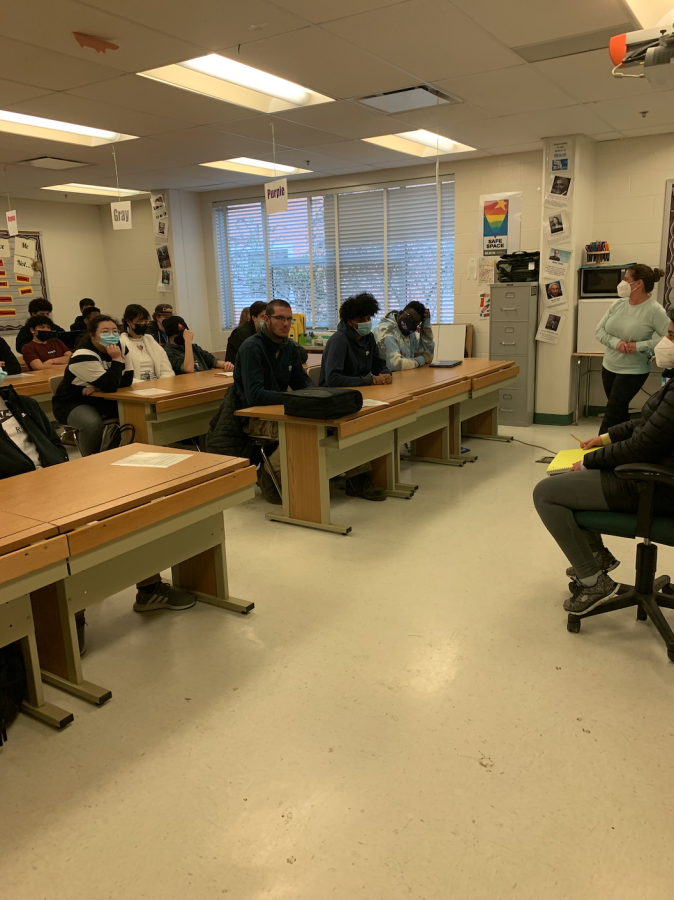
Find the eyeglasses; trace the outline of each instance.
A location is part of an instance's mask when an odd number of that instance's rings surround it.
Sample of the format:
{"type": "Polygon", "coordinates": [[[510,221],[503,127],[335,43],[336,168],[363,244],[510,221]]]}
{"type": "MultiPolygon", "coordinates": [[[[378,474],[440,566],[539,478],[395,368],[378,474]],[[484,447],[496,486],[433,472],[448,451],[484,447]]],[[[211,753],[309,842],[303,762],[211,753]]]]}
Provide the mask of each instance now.
{"type": "Polygon", "coordinates": [[[295,317],[290,317],[279,315],[276,315],[268,317],[280,322],[288,323],[290,325],[294,325],[296,321],[295,317]]]}

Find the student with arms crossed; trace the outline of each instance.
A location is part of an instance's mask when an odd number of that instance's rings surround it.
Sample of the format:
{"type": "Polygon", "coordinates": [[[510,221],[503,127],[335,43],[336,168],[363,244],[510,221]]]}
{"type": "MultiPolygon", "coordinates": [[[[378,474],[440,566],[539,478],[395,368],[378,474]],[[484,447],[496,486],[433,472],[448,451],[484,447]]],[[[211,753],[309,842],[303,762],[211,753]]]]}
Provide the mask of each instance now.
{"type": "Polygon", "coordinates": [[[176,375],[186,374],[213,369],[222,369],[230,372],[234,370],[234,365],[230,362],[219,360],[208,351],[202,349],[199,345],[194,343],[194,334],[189,329],[184,319],[179,316],[173,316],[164,320],[163,324],[165,332],[169,339],[166,349],[169,361],[176,375]]]}
{"type": "MultiPolygon", "coordinates": [[[[344,301],[340,308],[340,320],[337,331],[328,341],[322,359],[319,386],[356,388],[366,386],[391,383],[392,377],[385,360],[380,357],[376,341],[372,331],[372,316],[378,314],[379,304],[371,293],[361,293],[344,301]]],[[[370,476],[371,464],[366,463],[346,472],[346,494],[373,501],[384,501],[387,493],[373,484],[370,476]]]]}
{"type": "Polygon", "coordinates": [[[387,367],[391,372],[419,367],[429,364],[433,359],[435,347],[431,325],[430,311],[418,301],[411,301],[401,312],[393,311],[388,313],[373,330],[380,356],[386,361],[387,367]],[[418,327],[421,327],[421,334],[417,334],[418,327]]]}
{"type": "Polygon", "coordinates": [[[165,351],[148,332],[149,312],[142,306],[138,304],[131,304],[126,307],[122,321],[120,340],[121,345],[127,352],[127,357],[134,371],[134,381],[147,381],[161,378],[174,377],[174,373],[165,351]]]}
{"type": "Polygon", "coordinates": [[[48,317],[41,315],[31,316],[27,323],[33,337],[31,341],[23,345],[23,356],[25,364],[32,370],[38,370],[66,365],[72,354],[62,341],[55,337],[52,328],[52,322],[48,317]]]}
{"type": "MultiPolygon", "coordinates": [[[[575,581],[575,588],[564,604],[565,611],[583,616],[616,595],[621,587],[608,574],[620,564],[604,545],[601,535],[582,528],[574,520],[574,511],[581,510],[636,512],[638,504],[638,489],[635,483],[618,478],[614,471],[620,465],[631,463],[652,463],[674,467],[674,379],[669,379],[663,387],[645,403],[639,419],[631,419],[611,427],[607,432],[582,444],[583,449],[594,449],[567,473],[544,478],[534,489],[534,505],[545,526],[571,564],[565,573],[575,581]]],[[[670,321],[667,335],[654,347],[656,364],[666,370],[674,369],[674,321],[670,321]]],[[[674,503],[674,492],[664,485],[658,485],[655,494],[655,515],[670,516],[674,503]]],[[[670,310],[669,317],[674,320],[674,312],[670,310]]]]}
{"type": "MultiPolygon", "coordinates": [[[[28,308],[29,318],[38,315],[42,315],[47,317],[52,321],[52,313],[53,309],[52,304],[47,300],[40,297],[30,301],[28,308]]],[[[16,340],[16,353],[22,353],[23,345],[34,339],[27,322],[19,331],[16,340]]],[[[52,330],[56,332],[62,332],[65,330],[52,322],[52,330]]]]}
{"type": "MultiPolygon", "coordinates": [[[[226,455],[249,455],[247,435],[269,442],[279,441],[278,424],[275,422],[237,417],[236,410],[257,406],[280,405],[287,389],[298,390],[315,387],[312,381],[303,368],[297,347],[288,337],[293,321],[291,305],[283,300],[272,300],[267,306],[264,320],[256,334],[245,340],[238,352],[234,373],[234,384],[225,397],[218,413],[211,422],[207,440],[207,450],[226,455]]],[[[282,502],[270,476],[262,465],[258,475],[258,483],[266,500],[277,505],[282,502]]],[[[280,452],[278,448],[268,457],[279,484],[281,483],[280,452]]]]}
{"type": "Polygon", "coordinates": [[[4,370],[5,376],[10,375],[16,375],[21,373],[21,365],[6,341],[2,338],[0,338],[0,369],[4,370]]]}

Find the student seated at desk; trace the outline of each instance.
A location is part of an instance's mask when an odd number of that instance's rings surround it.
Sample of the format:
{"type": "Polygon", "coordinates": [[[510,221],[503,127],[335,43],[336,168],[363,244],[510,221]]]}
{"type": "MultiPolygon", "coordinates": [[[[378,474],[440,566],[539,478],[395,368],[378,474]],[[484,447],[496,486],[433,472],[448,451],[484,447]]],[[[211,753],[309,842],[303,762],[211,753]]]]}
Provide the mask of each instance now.
{"type": "Polygon", "coordinates": [[[388,313],[373,330],[380,354],[391,372],[419,367],[429,364],[433,360],[435,347],[431,325],[430,311],[417,301],[411,301],[401,312],[393,311],[388,313]],[[421,333],[417,334],[418,327],[421,327],[421,333]]]}
{"type": "Polygon", "coordinates": [[[244,321],[240,321],[239,326],[232,331],[227,342],[225,359],[233,364],[236,362],[236,358],[238,351],[245,340],[257,333],[260,327],[264,322],[264,318],[267,306],[267,303],[262,301],[255,301],[248,310],[249,314],[248,319],[244,321]]]}
{"type": "Polygon", "coordinates": [[[80,333],[86,330],[86,323],[83,314],[85,309],[91,308],[96,306],[95,302],[90,298],[82,298],[79,302],[80,313],[70,327],[70,331],[80,333]]]}
{"type": "MultiPolygon", "coordinates": [[[[620,564],[604,545],[601,535],[582,528],[574,520],[574,510],[637,512],[638,490],[635,482],[622,480],[612,471],[621,465],[631,463],[648,463],[674,467],[674,378],[670,380],[643,405],[640,419],[632,419],[609,428],[608,432],[583,443],[583,449],[599,448],[588,454],[567,473],[544,478],[534,489],[534,504],[541,519],[571,564],[566,573],[578,585],[564,604],[565,611],[582,616],[615,596],[620,587],[608,574],[620,564]]],[[[667,370],[674,368],[674,311],[669,310],[670,321],[668,333],[656,346],[654,351],[657,365],[667,370]]],[[[671,517],[674,501],[674,493],[666,485],[657,485],[655,493],[655,515],[671,517]]]]}
{"type": "Polygon", "coordinates": [[[31,397],[18,395],[11,385],[2,386],[8,373],[0,367],[0,478],[5,478],[68,461],[67,452],[51,423],[37,402],[31,397]]]}
{"type": "MultiPolygon", "coordinates": [[[[379,304],[371,293],[361,293],[344,301],[339,309],[340,319],[337,331],[327,342],[321,364],[319,386],[356,388],[366,386],[392,383],[392,377],[385,360],[381,358],[370,320],[379,310],[379,304]]],[[[374,485],[369,474],[372,468],[369,462],[346,472],[345,494],[373,501],[385,501],[386,491],[374,485]]]]}
{"type": "MultiPolygon", "coordinates": [[[[288,337],[293,321],[291,305],[285,300],[272,300],[267,306],[263,322],[258,332],[244,341],[238,353],[235,367],[233,388],[227,392],[219,411],[211,422],[207,440],[207,451],[227,455],[250,455],[246,435],[268,442],[279,441],[278,423],[259,419],[246,419],[235,416],[236,410],[257,406],[280,405],[289,387],[293,390],[313,388],[314,384],[303,368],[296,345],[288,337]]],[[[258,483],[266,500],[271,503],[280,504],[281,500],[270,476],[261,465],[258,476],[258,483]]],[[[278,448],[268,457],[279,484],[281,483],[280,452],[278,448]]]]}
{"type": "Polygon", "coordinates": [[[235,366],[230,362],[219,360],[209,352],[194,343],[194,334],[189,329],[184,319],[179,316],[173,316],[164,320],[163,325],[169,341],[165,349],[175,375],[187,374],[214,369],[221,369],[232,372],[235,366]]]}
{"type": "MultiPolygon", "coordinates": [[[[53,308],[51,303],[47,300],[42,298],[37,298],[29,302],[28,308],[29,318],[39,315],[45,316],[51,320],[53,308]]],[[[19,331],[16,340],[16,352],[21,354],[24,345],[32,340],[33,336],[27,322],[19,331]]],[[[52,330],[56,332],[61,332],[65,330],[52,322],[52,330]]]]}
{"type": "Polygon", "coordinates": [[[115,320],[106,315],[97,315],[89,322],[88,331],[72,355],[52,402],[55,418],[59,423],[77,428],[83,457],[100,451],[105,419],[117,419],[117,406],[114,401],[91,396],[95,391],[116,392],[118,388],[130,385],[133,380],[133,367],[126,350],[120,346],[120,337],[115,320]]]}
{"type": "Polygon", "coordinates": [[[21,373],[21,365],[6,341],[2,338],[0,338],[0,369],[4,370],[5,376],[10,375],[16,375],[21,373]]]}
{"type": "Polygon", "coordinates": [[[54,336],[52,322],[48,317],[41,315],[31,316],[27,323],[33,337],[31,341],[23,345],[22,352],[25,364],[32,370],[39,370],[56,366],[66,365],[72,353],[63,342],[54,336]]]}
{"type": "Polygon", "coordinates": [[[148,333],[149,313],[144,307],[138,304],[131,304],[126,307],[122,321],[120,340],[122,347],[128,351],[127,359],[129,359],[134,371],[134,381],[147,381],[174,376],[174,372],[164,349],[158,345],[152,336],[148,333]]]}
{"type": "Polygon", "coordinates": [[[148,332],[156,341],[161,346],[168,344],[169,340],[168,336],[164,330],[163,323],[166,319],[173,316],[173,308],[170,304],[164,303],[160,303],[155,308],[152,318],[152,323],[149,325],[148,332]]]}

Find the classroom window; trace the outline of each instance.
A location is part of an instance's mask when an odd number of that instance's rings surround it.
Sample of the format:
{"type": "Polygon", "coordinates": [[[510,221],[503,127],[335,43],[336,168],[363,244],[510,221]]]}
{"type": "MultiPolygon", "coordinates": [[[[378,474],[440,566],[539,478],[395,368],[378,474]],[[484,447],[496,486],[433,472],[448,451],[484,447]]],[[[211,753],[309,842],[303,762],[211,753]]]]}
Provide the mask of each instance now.
{"type": "Polygon", "coordinates": [[[454,183],[442,182],[439,193],[435,183],[366,188],[319,196],[291,198],[286,212],[267,216],[262,201],[224,204],[214,206],[214,230],[218,266],[223,328],[235,327],[242,309],[256,300],[287,299],[296,311],[305,314],[307,329],[333,329],[337,326],[339,302],[356,293],[367,290],[378,298],[382,312],[401,308],[414,299],[430,307],[434,322],[449,323],[453,321],[454,233],[454,183]]]}

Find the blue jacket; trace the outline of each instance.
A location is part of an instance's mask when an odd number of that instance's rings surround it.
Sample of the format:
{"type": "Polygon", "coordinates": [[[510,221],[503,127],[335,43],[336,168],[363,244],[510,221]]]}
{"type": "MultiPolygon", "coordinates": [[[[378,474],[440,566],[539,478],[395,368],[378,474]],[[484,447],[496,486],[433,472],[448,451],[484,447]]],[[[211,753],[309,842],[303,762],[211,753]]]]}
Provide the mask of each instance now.
{"type": "Polygon", "coordinates": [[[290,388],[297,390],[314,387],[314,383],[303,369],[297,345],[290,341],[280,345],[267,337],[260,331],[245,340],[238,350],[234,372],[234,387],[238,400],[242,405],[237,408],[283,404],[283,394],[290,388]]]}
{"type": "Polygon", "coordinates": [[[319,385],[326,387],[346,387],[350,388],[373,385],[373,376],[384,373],[390,374],[385,361],[380,357],[376,340],[373,333],[358,339],[349,325],[340,321],[337,331],[330,338],[323,353],[319,385]]]}

